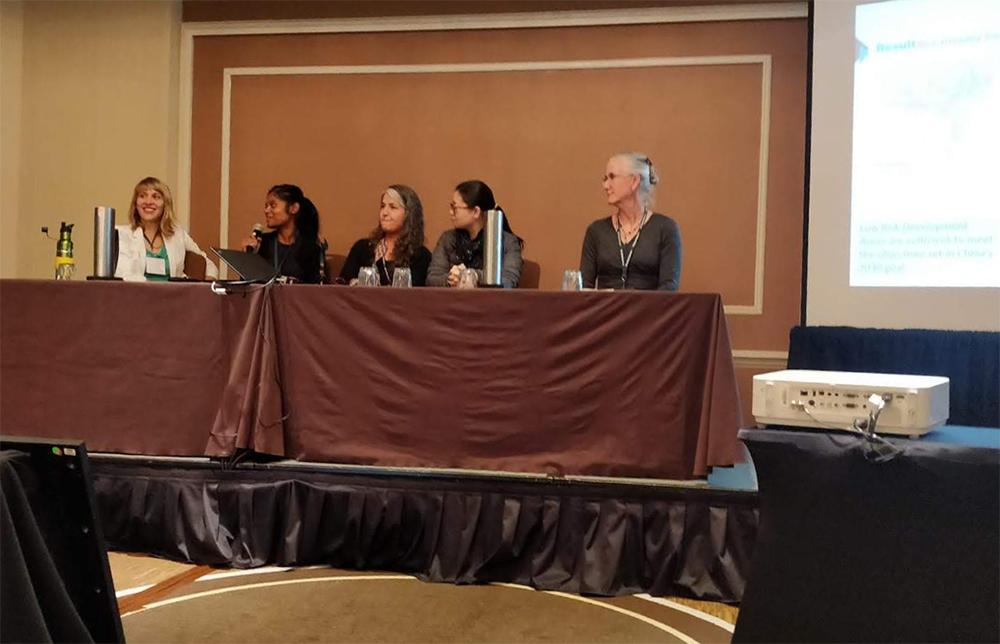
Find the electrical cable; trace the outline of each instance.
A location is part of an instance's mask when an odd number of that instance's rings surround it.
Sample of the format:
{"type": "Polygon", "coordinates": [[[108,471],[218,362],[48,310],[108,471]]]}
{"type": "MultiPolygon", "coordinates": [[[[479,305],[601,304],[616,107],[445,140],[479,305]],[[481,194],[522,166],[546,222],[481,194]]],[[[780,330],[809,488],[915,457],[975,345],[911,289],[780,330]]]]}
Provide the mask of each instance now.
{"type": "MultiPolygon", "coordinates": [[[[904,450],[877,434],[875,430],[881,412],[892,399],[891,395],[881,396],[874,394],[868,398],[874,409],[869,410],[867,418],[855,418],[850,429],[860,434],[864,440],[862,444],[864,457],[870,462],[879,464],[890,461],[900,455],[904,450]]],[[[814,416],[808,406],[800,402],[796,405],[801,409],[815,422],[825,428],[840,430],[846,429],[842,426],[834,425],[823,421],[814,416]]]]}

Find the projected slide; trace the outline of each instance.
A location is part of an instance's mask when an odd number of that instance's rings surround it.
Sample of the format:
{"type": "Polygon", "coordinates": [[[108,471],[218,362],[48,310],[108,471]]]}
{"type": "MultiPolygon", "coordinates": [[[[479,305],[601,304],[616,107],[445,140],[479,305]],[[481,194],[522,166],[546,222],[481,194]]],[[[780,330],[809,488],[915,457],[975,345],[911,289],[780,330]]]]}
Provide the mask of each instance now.
{"type": "Polygon", "coordinates": [[[893,0],[857,6],[855,18],[855,51],[851,213],[850,286],[961,287],[1000,287],[1000,0],[893,0]]]}

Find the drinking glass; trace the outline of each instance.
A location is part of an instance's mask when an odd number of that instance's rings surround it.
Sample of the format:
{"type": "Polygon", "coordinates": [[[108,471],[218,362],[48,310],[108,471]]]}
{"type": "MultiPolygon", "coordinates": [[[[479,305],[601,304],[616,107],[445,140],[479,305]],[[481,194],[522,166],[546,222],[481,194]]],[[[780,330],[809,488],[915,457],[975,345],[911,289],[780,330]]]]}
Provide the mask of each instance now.
{"type": "Polygon", "coordinates": [[[380,286],[380,279],[377,268],[373,266],[369,267],[361,267],[359,271],[358,284],[364,287],[376,287],[380,286]]]}
{"type": "Polygon", "coordinates": [[[562,282],[562,291],[577,291],[582,290],[582,273],[578,270],[565,270],[562,282]]]}
{"type": "Polygon", "coordinates": [[[392,287],[397,288],[408,288],[412,287],[411,272],[409,268],[395,268],[392,281],[392,287]]]}
{"type": "Polygon", "coordinates": [[[467,268],[462,270],[458,284],[458,288],[462,288],[467,289],[476,288],[478,284],[479,274],[475,269],[467,268]]]}

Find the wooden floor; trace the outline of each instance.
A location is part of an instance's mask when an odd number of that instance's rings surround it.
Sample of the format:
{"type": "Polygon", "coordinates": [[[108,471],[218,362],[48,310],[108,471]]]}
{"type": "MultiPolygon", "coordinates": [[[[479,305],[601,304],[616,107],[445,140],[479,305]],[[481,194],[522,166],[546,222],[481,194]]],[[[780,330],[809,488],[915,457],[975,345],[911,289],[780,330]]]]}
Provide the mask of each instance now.
{"type": "Polygon", "coordinates": [[[117,591],[158,584],[195,567],[191,565],[153,557],[113,552],[109,552],[109,560],[114,584],[117,591]]]}

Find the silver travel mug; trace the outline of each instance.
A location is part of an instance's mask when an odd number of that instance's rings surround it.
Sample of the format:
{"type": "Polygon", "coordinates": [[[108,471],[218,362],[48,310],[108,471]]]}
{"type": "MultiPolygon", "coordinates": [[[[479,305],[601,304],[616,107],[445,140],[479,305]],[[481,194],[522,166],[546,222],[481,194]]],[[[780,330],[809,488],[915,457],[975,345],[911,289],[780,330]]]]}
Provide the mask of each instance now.
{"type": "Polygon", "coordinates": [[[504,212],[500,207],[486,211],[486,223],[484,231],[483,258],[483,266],[482,277],[479,286],[502,286],[503,236],[504,212]]]}
{"type": "Polygon", "coordinates": [[[113,278],[117,256],[117,250],[115,246],[116,237],[115,222],[115,208],[98,206],[94,213],[94,268],[93,277],[100,279],[108,279],[113,278]]]}

